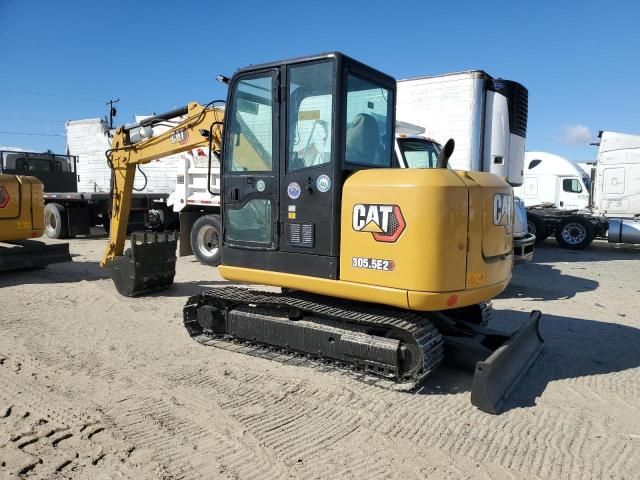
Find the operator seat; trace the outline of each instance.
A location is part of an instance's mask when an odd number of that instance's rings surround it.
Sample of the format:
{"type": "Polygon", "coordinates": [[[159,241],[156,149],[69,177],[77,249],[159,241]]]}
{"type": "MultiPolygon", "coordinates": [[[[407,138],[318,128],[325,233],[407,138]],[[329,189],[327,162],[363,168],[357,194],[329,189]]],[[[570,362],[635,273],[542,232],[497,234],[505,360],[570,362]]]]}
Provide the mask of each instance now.
{"type": "Polygon", "coordinates": [[[362,113],[355,116],[347,130],[346,135],[346,161],[350,163],[363,164],[372,164],[376,163],[376,153],[380,142],[379,131],[377,122],[371,115],[362,113]]]}

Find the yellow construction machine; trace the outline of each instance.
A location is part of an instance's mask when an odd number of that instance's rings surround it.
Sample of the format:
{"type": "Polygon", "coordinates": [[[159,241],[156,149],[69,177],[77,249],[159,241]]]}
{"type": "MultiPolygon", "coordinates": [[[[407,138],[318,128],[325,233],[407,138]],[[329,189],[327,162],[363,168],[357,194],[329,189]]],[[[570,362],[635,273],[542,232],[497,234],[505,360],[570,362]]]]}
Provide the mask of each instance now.
{"type": "Polygon", "coordinates": [[[530,321],[511,336],[488,329],[485,325],[491,299],[508,286],[512,270],[513,191],[503,178],[487,173],[454,171],[445,167],[455,145],[448,141],[434,169],[392,169],[396,81],[391,77],[337,52],[243,68],[231,77],[225,109],[195,103],[117,130],[107,157],[113,171],[113,205],[109,244],[101,265],[108,268],[120,293],[132,296],[171,285],[175,272],[176,233],[172,232],[133,232],[130,249],[124,252],[127,220],[136,166],[173,153],[204,145],[221,160],[222,252],[221,275],[230,281],[281,287],[279,294],[224,286],[190,297],[184,308],[184,323],[192,337],[202,343],[291,363],[320,363],[325,368],[354,372],[361,378],[394,388],[413,389],[446,358],[475,367],[471,402],[484,411],[496,413],[544,345],[538,331],[540,312],[532,312],[530,321]],[[173,129],[153,137],[153,124],[173,122],[173,129]]]}
{"type": "Polygon", "coordinates": [[[31,176],[0,174],[0,271],[43,268],[52,263],[71,261],[67,243],[48,245],[32,239],[42,236],[45,230],[44,219],[44,198],[42,182],[36,178],[31,176]]]}

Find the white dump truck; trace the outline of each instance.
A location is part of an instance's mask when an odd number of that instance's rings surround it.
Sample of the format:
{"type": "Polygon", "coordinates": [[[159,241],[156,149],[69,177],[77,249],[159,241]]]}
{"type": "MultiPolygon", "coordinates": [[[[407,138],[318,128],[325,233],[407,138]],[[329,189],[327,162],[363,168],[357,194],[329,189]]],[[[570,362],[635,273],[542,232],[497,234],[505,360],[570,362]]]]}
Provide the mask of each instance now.
{"type": "MultiPolygon", "coordinates": [[[[452,137],[455,141],[455,150],[449,161],[451,168],[463,170],[490,172],[504,177],[514,187],[522,184],[528,109],[528,93],[525,87],[515,81],[496,79],[480,70],[398,80],[396,112],[399,120],[396,130],[398,134],[422,134],[441,143],[452,137]],[[423,132],[412,131],[410,125],[421,127],[423,132]]],[[[533,254],[535,236],[527,230],[526,212],[523,203],[514,197],[514,257],[518,263],[529,261],[533,254]]]]}
{"type": "Polygon", "coordinates": [[[588,176],[579,166],[559,156],[541,152],[529,152],[525,164],[524,182],[521,193],[527,206],[527,215],[530,229],[535,232],[537,239],[542,240],[554,234],[558,243],[565,248],[574,249],[586,248],[595,238],[607,238],[610,243],[621,243],[640,244],[640,136],[608,131],[602,131],[600,137],[597,159],[588,176]]]}

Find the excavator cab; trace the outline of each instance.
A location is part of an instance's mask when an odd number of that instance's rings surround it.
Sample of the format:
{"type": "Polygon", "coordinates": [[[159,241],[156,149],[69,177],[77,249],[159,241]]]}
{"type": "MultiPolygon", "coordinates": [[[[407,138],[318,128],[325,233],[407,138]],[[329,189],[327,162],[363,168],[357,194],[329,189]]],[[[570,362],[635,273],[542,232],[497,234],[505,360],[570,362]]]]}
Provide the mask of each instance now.
{"type": "Polygon", "coordinates": [[[314,57],[251,67],[237,72],[231,81],[225,116],[222,175],[224,236],[222,251],[223,265],[231,267],[242,267],[329,279],[339,278],[342,188],[346,179],[360,169],[391,167],[395,100],[395,79],[340,54],[332,53],[314,57]]]}

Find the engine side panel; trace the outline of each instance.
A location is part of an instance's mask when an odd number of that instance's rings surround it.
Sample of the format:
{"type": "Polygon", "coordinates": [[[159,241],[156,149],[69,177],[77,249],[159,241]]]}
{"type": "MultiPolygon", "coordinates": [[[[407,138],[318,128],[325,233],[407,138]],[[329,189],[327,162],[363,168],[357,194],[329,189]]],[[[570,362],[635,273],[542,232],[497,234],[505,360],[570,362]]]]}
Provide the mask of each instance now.
{"type": "Polygon", "coordinates": [[[341,223],[340,280],[415,291],[442,292],[465,289],[468,204],[468,188],[455,172],[444,169],[376,169],[356,172],[345,183],[343,189],[341,223]]]}

